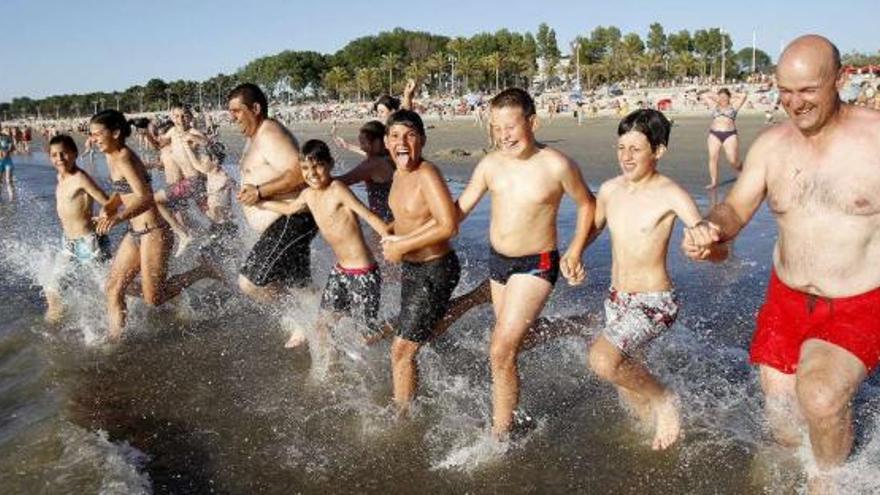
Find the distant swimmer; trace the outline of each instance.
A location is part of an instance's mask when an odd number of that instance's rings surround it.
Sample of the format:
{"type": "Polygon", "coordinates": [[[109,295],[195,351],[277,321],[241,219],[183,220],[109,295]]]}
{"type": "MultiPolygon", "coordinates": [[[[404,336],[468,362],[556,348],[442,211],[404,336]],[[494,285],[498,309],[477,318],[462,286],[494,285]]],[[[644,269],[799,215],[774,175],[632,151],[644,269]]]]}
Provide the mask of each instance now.
{"type": "Polygon", "coordinates": [[[0,127],[0,173],[6,189],[9,200],[12,201],[15,199],[14,181],[14,167],[12,158],[12,154],[15,152],[14,139],[10,129],[0,127]]]}
{"type": "Polygon", "coordinates": [[[93,208],[95,201],[103,206],[108,203],[109,197],[86,172],[80,169],[76,163],[78,152],[76,144],[69,135],[59,134],[50,139],[48,148],[50,161],[57,173],[57,183],[55,193],[56,211],[63,230],[61,245],[62,259],[59,261],[65,265],[62,276],[54,286],[44,288],[48,307],[44,318],[50,322],[57,322],[63,315],[64,299],[62,292],[66,289],[68,275],[72,275],[80,267],[87,264],[104,262],[110,259],[110,242],[108,237],[97,233],[93,219],[93,208]]]}
{"type": "Polygon", "coordinates": [[[538,124],[534,101],[526,91],[512,87],[499,93],[490,102],[490,122],[497,149],[481,160],[457,202],[460,218],[466,218],[486,192],[491,193],[492,205],[490,226],[489,267],[492,300],[496,319],[489,350],[493,384],[493,433],[500,438],[506,436],[514,425],[514,412],[519,402],[520,380],[517,364],[518,354],[529,329],[537,319],[561,272],[571,284],[580,284],[586,277],[581,257],[593,220],[595,201],[584,182],[577,164],[559,151],[536,142],[534,132],[538,124]],[[557,219],[560,202],[565,194],[574,200],[577,213],[573,238],[566,252],[560,256],[557,238],[557,219]]]}
{"type": "Polygon", "coordinates": [[[776,71],[781,103],[790,120],[765,129],[749,150],[742,173],[725,200],[713,208],[707,217],[710,225],[702,224],[685,235],[683,248],[691,258],[704,259],[741,231],[765,198],[777,221],[778,235],[765,303],[759,313],[751,347],[751,362],[759,367],[767,418],[777,439],[785,445],[799,446],[805,425],[818,471],[809,473],[811,492],[831,491],[833,469],[847,460],[853,445],[852,403],[860,385],[880,362],[880,318],[876,317],[880,299],[880,235],[880,113],[842,103],[838,91],[845,77],[837,47],[819,35],[797,37],[781,54],[776,71]]]}
{"type": "Polygon", "coordinates": [[[101,152],[105,154],[110,174],[113,196],[103,208],[99,217],[96,230],[99,235],[107,234],[114,226],[128,221],[128,228],[113,259],[106,287],[109,318],[108,338],[112,341],[117,341],[121,338],[126,322],[126,297],[127,289],[137,275],[141,275],[140,287],[144,302],[152,306],[158,306],[176,296],[185,288],[203,278],[217,276],[204,266],[168,278],[168,261],[173,241],[169,227],[156,209],[148,173],[140,159],[125,143],[131,132],[131,127],[123,114],[115,110],[104,110],[93,116],[90,122],[90,135],[101,152]]]}
{"type": "Polygon", "coordinates": [[[678,439],[681,427],[678,397],[662,383],[642,364],[644,350],[654,338],[666,332],[676,320],[679,310],[679,302],[666,268],[668,244],[677,217],[691,228],[702,219],[693,200],[683,188],[657,171],[658,163],[667,150],[671,124],[660,111],[644,109],[635,111],[623,119],[618,126],[617,153],[621,174],[603,183],[598,194],[595,221],[596,233],[607,225],[611,235],[612,259],[611,285],[605,304],[605,328],[590,348],[588,355],[589,366],[600,378],[613,384],[624,402],[640,419],[654,429],[652,447],[656,450],[665,449],[678,439]]]}
{"type": "Polygon", "coordinates": [[[460,277],[460,262],[449,241],[457,234],[457,216],[455,207],[443,177],[437,166],[421,157],[427,139],[423,122],[417,113],[407,110],[399,110],[388,118],[385,143],[396,169],[388,201],[394,218],[394,237],[383,242],[384,256],[391,262],[402,262],[401,310],[391,351],[394,400],[400,412],[405,413],[415,395],[418,381],[416,357],[420,349],[431,336],[437,323],[443,318],[460,277]],[[420,228],[432,220],[435,221],[428,228],[420,228]]]}
{"type": "MultiPolygon", "coordinates": [[[[330,175],[334,162],[329,149],[323,141],[311,140],[304,143],[302,167],[304,179],[308,186],[296,199],[285,201],[261,201],[256,205],[287,215],[295,214],[306,208],[313,214],[322,236],[336,256],[336,263],[327,280],[320,302],[321,314],[316,325],[317,345],[325,354],[329,348],[330,328],[342,316],[352,316],[360,325],[366,338],[381,332],[378,316],[381,288],[381,275],[373,254],[367,246],[358,219],[364,219],[379,235],[388,235],[389,228],[382,219],[360,202],[342,181],[333,179],[330,175]]],[[[302,334],[294,333],[285,346],[294,348],[305,342],[302,334]]]]}
{"type": "Polygon", "coordinates": [[[714,106],[712,113],[712,119],[707,140],[708,154],[708,165],[710,176],[710,184],[705,187],[709,190],[718,186],[718,181],[720,152],[723,150],[729,163],[736,171],[740,171],[742,167],[739,158],[739,141],[735,121],[739,111],[748,98],[747,92],[733,96],[727,88],[720,88],[715,96],[708,92],[701,97],[714,106]]]}
{"type": "Polygon", "coordinates": [[[304,186],[297,141],[287,128],[275,120],[268,117],[268,102],[260,87],[250,83],[242,83],[228,94],[228,108],[233,120],[247,140],[240,164],[242,184],[237,195],[248,224],[261,235],[240,269],[239,287],[249,297],[262,302],[274,302],[287,289],[307,286],[311,283],[310,245],[318,229],[311,212],[304,211],[288,216],[256,206],[263,199],[293,199],[304,186]]]}

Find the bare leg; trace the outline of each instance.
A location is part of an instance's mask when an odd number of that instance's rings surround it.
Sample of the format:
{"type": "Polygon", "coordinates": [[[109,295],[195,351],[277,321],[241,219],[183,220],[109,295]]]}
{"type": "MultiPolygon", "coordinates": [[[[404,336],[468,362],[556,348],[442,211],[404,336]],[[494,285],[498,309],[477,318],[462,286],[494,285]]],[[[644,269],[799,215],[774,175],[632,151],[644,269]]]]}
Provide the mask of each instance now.
{"type": "Polygon", "coordinates": [[[55,289],[45,289],[45,294],[47,305],[47,309],[43,319],[48,323],[56,323],[62,319],[64,307],[63,301],[59,292],[55,289]]]}
{"type": "Polygon", "coordinates": [[[400,414],[406,414],[414,397],[418,382],[418,372],[416,356],[420,348],[421,344],[395,336],[391,349],[394,400],[400,414]]]}
{"type": "Polygon", "coordinates": [[[178,247],[174,255],[178,257],[182,255],[186,248],[192,241],[192,237],[182,223],[178,220],[174,214],[167,206],[167,196],[164,190],[160,190],[154,194],[155,203],[160,214],[164,220],[168,223],[178,240],[178,247]]]}
{"type": "Polygon", "coordinates": [[[718,161],[720,157],[721,143],[719,139],[710,133],[707,139],[708,157],[708,166],[710,177],[710,184],[706,185],[706,189],[712,189],[718,186],[718,161]]]}
{"type": "Polygon", "coordinates": [[[820,340],[810,339],[801,346],[801,356],[796,375],[796,388],[798,400],[807,423],[813,454],[820,472],[812,477],[811,483],[821,487],[828,479],[827,471],[842,464],[850,453],[853,444],[852,401],[861,383],[867,375],[864,364],[851,353],[840,347],[820,340]]]}
{"type": "Polygon", "coordinates": [[[264,304],[272,304],[277,303],[284,293],[280,286],[276,284],[270,284],[262,287],[254,284],[242,274],[239,274],[238,283],[240,290],[249,297],[254,300],[264,304]]]}
{"type": "Polygon", "coordinates": [[[794,374],[785,374],[768,366],[760,366],[759,369],[761,386],[765,396],[765,415],[774,437],[779,444],[786,447],[797,447],[802,443],[804,419],[798,404],[796,392],[796,378],[794,374]]]}
{"type": "MultiPolygon", "coordinates": [[[[655,450],[666,449],[679,438],[681,426],[677,397],[656,379],[643,365],[621,353],[619,349],[603,336],[599,336],[589,351],[589,363],[592,370],[602,379],[610,382],[616,386],[641,396],[649,402],[655,423],[655,435],[652,446],[655,450]]],[[[639,401],[635,401],[630,404],[638,411],[639,401]]],[[[621,393],[621,399],[627,400],[631,396],[621,393]]]]}
{"type": "Polygon", "coordinates": [[[725,155],[730,165],[738,172],[742,170],[742,164],[739,160],[739,140],[737,135],[732,135],[722,144],[725,155]]]}
{"type": "Polygon", "coordinates": [[[519,350],[526,333],[536,319],[552,290],[552,285],[547,281],[534,276],[518,274],[510,277],[506,285],[502,285],[494,281],[491,282],[493,305],[496,315],[496,323],[492,333],[490,348],[490,361],[493,380],[493,434],[499,437],[506,435],[511,429],[514,411],[518,404],[520,383],[517,364],[519,350]]]}
{"type": "Polygon", "coordinates": [[[444,315],[434,328],[431,338],[436,338],[446,332],[451,325],[471,309],[477,306],[491,302],[491,294],[490,283],[487,278],[472,290],[450,301],[449,307],[444,315]]]}
{"type": "Polygon", "coordinates": [[[203,266],[167,278],[167,271],[168,259],[172,245],[172,241],[166,230],[159,229],[142,236],[141,241],[141,278],[143,297],[146,303],[153,306],[158,306],[175,297],[185,288],[204,278],[213,276],[212,272],[203,266]]]}
{"type": "Polygon", "coordinates": [[[108,318],[109,322],[108,337],[109,341],[118,341],[121,336],[125,325],[126,315],[126,306],[125,299],[127,287],[141,269],[140,253],[137,245],[128,233],[123,239],[112,261],[111,267],[106,286],[106,292],[108,308],[108,318]]]}
{"type": "Polygon", "coordinates": [[[7,191],[10,201],[14,201],[15,199],[14,180],[13,171],[11,167],[6,168],[5,175],[4,175],[7,191]]]}

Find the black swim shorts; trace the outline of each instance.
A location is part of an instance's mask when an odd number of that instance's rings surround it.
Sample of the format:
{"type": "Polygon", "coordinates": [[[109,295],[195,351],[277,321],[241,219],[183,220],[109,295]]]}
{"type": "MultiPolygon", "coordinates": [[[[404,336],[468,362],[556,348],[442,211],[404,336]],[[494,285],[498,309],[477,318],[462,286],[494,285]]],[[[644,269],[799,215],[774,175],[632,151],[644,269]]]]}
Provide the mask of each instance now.
{"type": "Polygon", "coordinates": [[[319,230],[310,211],[281,217],[267,228],[252,249],[239,272],[256,286],[261,287],[278,282],[287,286],[298,287],[305,287],[311,282],[310,261],[310,243],[319,230]]]}
{"type": "Polygon", "coordinates": [[[453,250],[440,258],[422,263],[403,262],[402,270],[401,293],[401,311],[398,324],[398,336],[409,341],[420,343],[427,341],[433,333],[434,327],[444,315],[449,305],[449,301],[460,278],[460,265],[458,257],[453,250]]]}
{"type": "Polygon", "coordinates": [[[541,278],[555,285],[559,275],[560,256],[558,250],[531,255],[516,257],[510,257],[500,254],[490,247],[489,269],[491,279],[502,284],[506,284],[510,277],[515,274],[525,274],[541,278]]]}
{"type": "Polygon", "coordinates": [[[357,269],[344,268],[337,264],[329,275],[321,300],[320,307],[325,310],[343,314],[351,317],[361,324],[365,326],[368,333],[373,334],[379,331],[378,313],[381,293],[381,275],[377,265],[357,269]]]}

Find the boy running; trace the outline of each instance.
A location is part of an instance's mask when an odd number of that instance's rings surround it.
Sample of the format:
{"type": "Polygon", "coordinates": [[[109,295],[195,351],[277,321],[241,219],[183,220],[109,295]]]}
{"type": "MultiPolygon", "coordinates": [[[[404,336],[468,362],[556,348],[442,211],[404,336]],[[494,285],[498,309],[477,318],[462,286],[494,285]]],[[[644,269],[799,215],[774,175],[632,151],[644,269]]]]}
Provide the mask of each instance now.
{"type": "Polygon", "coordinates": [[[389,205],[394,218],[394,238],[383,241],[383,250],[387,261],[403,262],[401,288],[401,310],[391,351],[394,400],[400,412],[405,414],[414,396],[418,381],[416,356],[420,348],[431,336],[435,327],[447,310],[452,293],[460,278],[460,262],[449,242],[458,230],[456,209],[441,173],[436,166],[421,157],[426,140],[424,124],[417,113],[407,110],[399,110],[388,118],[385,145],[396,167],[389,197],[389,205]],[[431,222],[430,226],[421,228],[431,222]]]}
{"type": "Polygon", "coordinates": [[[573,284],[580,284],[586,277],[581,258],[593,220],[595,202],[584,182],[577,164],[559,151],[536,142],[534,132],[537,126],[536,108],[532,97],[521,88],[509,88],[496,95],[490,103],[491,115],[490,125],[497,148],[478,164],[468,185],[458,200],[459,213],[461,220],[472,210],[487,191],[491,193],[492,205],[490,228],[490,260],[491,294],[496,321],[490,342],[490,359],[493,382],[493,432],[499,439],[509,434],[514,422],[514,412],[519,401],[519,380],[517,358],[527,332],[538,317],[551,292],[560,272],[573,284]],[[577,209],[576,227],[572,242],[565,254],[559,257],[556,223],[560,203],[565,193],[573,199],[577,209]]]}
{"type": "MultiPolygon", "coordinates": [[[[321,234],[336,256],[337,262],[327,281],[321,300],[322,314],[316,327],[319,344],[323,348],[328,336],[327,329],[332,321],[345,314],[352,316],[367,328],[368,333],[377,333],[379,329],[378,315],[381,287],[381,276],[375,260],[366,244],[357,217],[363,218],[379,235],[387,235],[389,228],[382,220],[359,201],[345,184],[338,180],[333,180],[330,174],[334,161],[326,144],[318,139],[305,142],[302,150],[304,159],[301,163],[303,177],[308,187],[297,198],[287,201],[263,201],[258,203],[259,207],[287,215],[294,214],[307,207],[315,219],[321,234]]],[[[295,331],[285,347],[295,347],[306,341],[301,333],[295,331]]]]}
{"type": "Polygon", "coordinates": [[[653,425],[655,435],[651,446],[656,450],[666,449],[680,436],[680,414],[677,396],[654,377],[639,360],[640,354],[651,340],[670,328],[678,315],[679,304],[666,269],[668,244],[676,216],[690,228],[700,222],[701,217],[696,205],[687,192],[670,179],[657,173],[656,166],[667,149],[671,124],[660,111],[645,109],[630,113],[619,124],[617,154],[622,174],[604,183],[599,190],[595,220],[597,231],[608,225],[612,248],[612,285],[605,303],[606,324],[604,330],[588,351],[589,366],[598,376],[616,387],[622,400],[641,420],[653,425]]]}
{"type": "MultiPolygon", "coordinates": [[[[109,201],[108,197],[89,175],[77,166],[78,149],[73,139],[69,135],[61,134],[53,137],[49,142],[49,154],[51,162],[57,173],[56,200],[56,210],[63,230],[62,251],[66,262],[72,262],[76,265],[94,262],[103,262],[110,258],[110,245],[107,236],[96,234],[93,218],[93,204],[95,200],[103,206],[109,201]]],[[[55,288],[46,288],[47,310],[44,318],[49,322],[56,322],[61,318],[63,311],[63,301],[59,290],[55,288]]]]}

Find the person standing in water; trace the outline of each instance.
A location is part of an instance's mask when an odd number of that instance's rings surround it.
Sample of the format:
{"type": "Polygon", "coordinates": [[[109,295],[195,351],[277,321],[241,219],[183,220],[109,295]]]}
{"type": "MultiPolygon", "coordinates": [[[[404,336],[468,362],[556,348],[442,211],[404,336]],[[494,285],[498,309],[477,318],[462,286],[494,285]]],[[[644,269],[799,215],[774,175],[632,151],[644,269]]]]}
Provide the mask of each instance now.
{"type": "Polygon", "coordinates": [[[216,276],[207,267],[203,266],[168,278],[168,261],[173,241],[169,227],[156,209],[147,171],[140,159],[125,143],[132,131],[123,114],[115,110],[104,110],[93,116],[90,122],[90,135],[101,152],[105,154],[110,174],[113,196],[103,207],[97,223],[96,232],[100,235],[106,235],[114,226],[128,221],[128,229],[112,261],[106,288],[109,322],[108,338],[112,341],[119,341],[126,323],[126,290],[137,275],[141,275],[140,288],[145,302],[152,306],[158,306],[176,296],[185,288],[203,278],[216,276]]]}
{"type": "Polygon", "coordinates": [[[696,205],[686,191],[673,181],[657,172],[657,164],[667,150],[671,128],[669,120],[659,110],[636,110],[619,123],[617,153],[621,174],[603,184],[598,193],[595,221],[596,233],[607,225],[611,235],[612,257],[612,283],[605,304],[605,328],[590,347],[588,354],[589,367],[601,378],[613,384],[624,402],[636,416],[654,430],[653,450],[666,449],[678,439],[680,432],[680,408],[677,396],[652,375],[642,362],[641,355],[652,340],[669,329],[677,318],[679,303],[666,269],[668,245],[676,216],[690,228],[702,220],[696,205]]]}
{"type": "Polygon", "coordinates": [[[490,260],[491,296],[496,319],[489,350],[493,384],[493,434],[505,437],[514,425],[515,410],[519,402],[520,379],[516,362],[524,339],[547,301],[560,272],[573,284],[580,284],[586,276],[581,258],[593,221],[595,202],[581,175],[578,165],[559,151],[536,142],[534,132],[538,124],[534,101],[525,90],[510,87],[497,95],[490,102],[490,122],[497,149],[484,158],[476,167],[470,181],[458,200],[459,220],[468,215],[487,191],[492,195],[492,209],[490,227],[490,260]],[[559,257],[556,222],[560,203],[565,194],[574,199],[577,215],[573,239],[565,254],[559,257]]]}
{"type": "Polygon", "coordinates": [[[458,226],[455,207],[442,175],[436,166],[421,157],[426,140],[424,124],[417,113],[407,110],[400,110],[389,117],[384,143],[396,167],[388,202],[394,217],[394,238],[383,241],[383,251],[388,262],[402,262],[401,309],[391,350],[394,401],[402,414],[407,411],[415,395],[418,383],[417,352],[432,335],[435,326],[445,314],[452,294],[460,278],[459,260],[449,241],[457,234],[458,226]]]}
{"type": "MultiPolygon", "coordinates": [[[[66,278],[68,268],[79,267],[86,264],[104,262],[110,258],[110,244],[108,236],[96,234],[93,218],[93,206],[96,201],[102,206],[108,204],[109,198],[87,173],[77,166],[78,149],[75,142],[69,135],[59,134],[50,139],[48,148],[50,160],[57,173],[57,183],[55,192],[56,210],[63,232],[61,247],[65,269],[62,278],[66,278]]],[[[65,281],[61,280],[58,287],[46,287],[45,292],[47,303],[46,322],[56,322],[62,317],[64,304],[61,291],[65,281]]]]}
{"type": "Polygon", "coordinates": [[[310,258],[310,244],[318,229],[311,212],[305,211],[287,216],[257,207],[260,201],[270,199],[294,199],[304,185],[300,164],[298,144],[292,134],[279,122],[268,117],[268,101],[260,88],[250,83],[242,83],[228,94],[228,108],[233,120],[247,140],[240,164],[242,185],[236,197],[242,206],[245,217],[250,227],[261,234],[241,268],[238,287],[249,297],[262,302],[274,302],[287,288],[306,287],[311,281],[310,258]]]}
{"type": "Polygon", "coordinates": [[[727,88],[722,88],[714,95],[708,93],[701,96],[714,106],[712,113],[713,119],[708,132],[707,144],[708,152],[708,165],[710,177],[710,183],[705,189],[713,189],[718,186],[719,160],[722,149],[729,163],[738,172],[743,167],[739,160],[739,141],[735,121],[739,110],[747,100],[748,95],[744,93],[734,97],[727,88]]]}
{"type": "Polygon", "coordinates": [[[880,113],[842,103],[839,94],[845,80],[838,49],[826,38],[809,34],[796,39],[783,50],[776,71],[781,103],[790,120],[765,129],[749,150],[743,171],[725,200],[712,209],[703,223],[686,233],[682,246],[688,256],[699,261],[713,255],[744,228],[765,198],[777,221],[778,235],[765,302],[758,314],[749,360],[758,366],[767,419],[778,442],[795,448],[801,444],[805,427],[818,470],[809,474],[810,491],[830,490],[834,468],[845,462],[853,447],[853,400],[861,385],[880,363],[880,264],[876,263],[880,246],[880,113]]]}
{"type": "Polygon", "coordinates": [[[14,201],[15,197],[14,184],[14,167],[12,159],[12,155],[15,151],[14,138],[11,132],[8,128],[4,129],[0,126],[0,174],[5,185],[7,192],[10,201],[14,201]]]}

